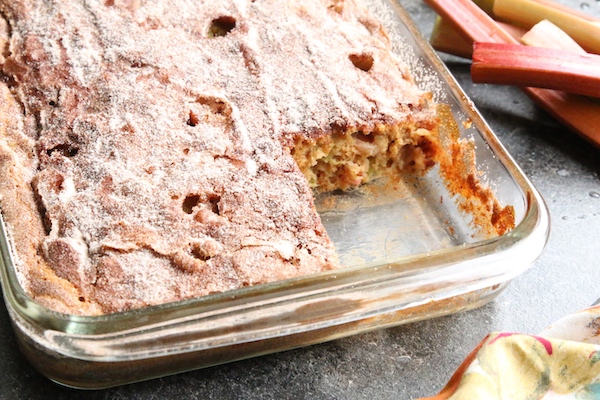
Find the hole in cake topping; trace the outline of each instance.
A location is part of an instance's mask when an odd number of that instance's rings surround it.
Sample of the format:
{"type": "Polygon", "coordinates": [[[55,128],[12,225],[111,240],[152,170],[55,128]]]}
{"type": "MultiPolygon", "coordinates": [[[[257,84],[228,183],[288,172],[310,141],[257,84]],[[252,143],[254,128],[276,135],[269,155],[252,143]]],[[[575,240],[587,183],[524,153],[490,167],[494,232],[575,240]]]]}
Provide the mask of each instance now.
{"type": "Polygon", "coordinates": [[[131,124],[127,123],[121,127],[121,131],[133,134],[136,130],[135,129],[131,124]]]}
{"type": "Polygon", "coordinates": [[[133,60],[131,63],[131,67],[134,68],[143,68],[147,66],[148,65],[144,62],[140,60],[133,60]]]}
{"type": "Polygon", "coordinates": [[[199,246],[194,246],[191,250],[191,255],[195,258],[203,261],[207,261],[211,259],[211,256],[199,246]]]}
{"type": "Polygon", "coordinates": [[[339,14],[342,14],[345,0],[333,0],[329,6],[329,8],[339,14]]]}
{"type": "Polygon", "coordinates": [[[70,144],[60,144],[48,150],[47,151],[47,155],[50,156],[55,152],[58,152],[65,157],[69,157],[67,158],[73,157],[77,154],[79,149],[75,147],[70,144]]]}
{"type": "Polygon", "coordinates": [[[205,122],[230,123],[232,118],[233,109],[227,100],[212,96],[199,96],[189,100],[187,105],[189,111],[182,118],[189,127],[196,127],[205,122]]]}
{"type": "Polygon", "coordinates": [[[200,196],[196,194],[191,194],[185,197],[182,205],[182,209],[185,213],[190,214],[191,214],[194,207],[197,206],[200,200],[200,196]]]}
{"type": "Polygon", "coordinates": [[[221,198],[220,196],[215,194],[215,195],[210,196],[208,199],[211,205],[211,208],[212,212],[218,215],[220,215],[219,205],[218,203],[220,202],[221,198]]]}
{"type": "Polygon", "coordinates": [[[372,68],[374,61],[373,57],[371,55],[362,53],[364,54],[350,54],[349,57],[350,61],[354,64],[354,66],[366,72],[367,72],[372,68]]]}
{"type": "Polygon", "coordinates": [[[232,109],[231,111],[231,106],[220,99],[211,97],[200,97],[195,101],[199,104],[209,107],[212,113],[227,116],[231,115],[232,109]]]}
{"type": "Polygon", "coordinates": [[[190,109],[189,116],[189,117],[187,121],[187,125],[194,127],[198,125],[199,121],[199,119],[198,115],[191,110],[190,109]]]}
{"type": "Polygon", "coordinates": [[[209,37],[220,37],[225,36],[232,30],[236,27],[236,19],[230,16],[221,16],[221,17],[214,19],[211,23],[209,30],[209,37]]]}

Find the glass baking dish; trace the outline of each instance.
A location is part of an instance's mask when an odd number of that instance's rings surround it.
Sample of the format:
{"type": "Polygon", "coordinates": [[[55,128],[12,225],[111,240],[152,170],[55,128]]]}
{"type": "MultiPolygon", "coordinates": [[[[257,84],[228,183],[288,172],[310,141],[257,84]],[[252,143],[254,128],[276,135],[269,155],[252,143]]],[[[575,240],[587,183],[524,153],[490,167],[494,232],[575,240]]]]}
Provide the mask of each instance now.
{"type": "Polygon", "coordinates": [[[393,0],[371,0],[368,5],[386,27],[397,52],[410,54],[410,66],[417,81],[432,92],[437,100],[449,105],[463,137],[474,142],[477,167],[501,204],[511,204],[515,209],[516,228],[500,237],[484,238],[473,229],[468,216],[459,211],[435,169],[423,177],[407,180],[396,193],[373,198],[356,193],[320,195],[316,199],[317,208],[345,268],[330,272],[105,316],[75,316],[54,312],[32,301],[19,286],[3,224],[0,238],[2,286],[6,304],[20,345],[27,358],[47,377],[64,385],[80,388],[104,388],[210,366],[334,339],[376,328],[401,324],[448,314],[481,306],[499,294],[511,279],[526,269],[542,251],[549,234],[549,216],[543,200],[505,150],[415,27],[407,13],[393,0]]]}

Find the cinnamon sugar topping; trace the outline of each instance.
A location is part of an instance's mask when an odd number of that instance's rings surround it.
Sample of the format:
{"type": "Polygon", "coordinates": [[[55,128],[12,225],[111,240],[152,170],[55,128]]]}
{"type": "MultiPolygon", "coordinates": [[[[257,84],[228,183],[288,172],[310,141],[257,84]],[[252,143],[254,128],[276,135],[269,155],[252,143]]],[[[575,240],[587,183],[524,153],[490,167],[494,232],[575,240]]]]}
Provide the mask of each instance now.
{"type": "Polygon", "coordinates": [[[0,167],[11,184],[2,186],[2,209],[17,248],[17,265],[23,286],[33,298],[53,309],[76,314],[109,313],[328,270],[338,266],[333,248],[314,209],[311,190],[291,152],[295,142],[313,143],[330,135],[356,133],[365,155],[373,146],[363,137],[388,126],[407,125],[406,143],[418,147],[420,139],[435,131],[434,111],[427,96],[410,79],[406,67],[390,52],[387,37],[367,12],[353,1],[309,0],[305,1],[233,0],[189,2],[141,1],[0,1],[0,37],[2,80],[0,167]]]}

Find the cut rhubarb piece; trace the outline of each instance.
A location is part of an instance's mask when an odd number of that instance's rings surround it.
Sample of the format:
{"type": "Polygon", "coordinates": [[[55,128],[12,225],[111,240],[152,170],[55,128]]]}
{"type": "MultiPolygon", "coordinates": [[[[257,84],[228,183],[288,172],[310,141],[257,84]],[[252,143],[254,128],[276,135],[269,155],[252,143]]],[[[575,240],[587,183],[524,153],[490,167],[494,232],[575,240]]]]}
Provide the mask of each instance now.
{"type": "MultiPolygon", "coordinates": [[[[451,23],[437,15],[430,39],[430,43],[435,50],[449,54],[465,58],[472,58],[473,46],[472,41],[464,39],[453,27],[451,23]]],[[[527,30],[516,26],[501,22],[496,22],[500,27],[514,38],[520,40],[527,30]]]]}
{"type": "Polygon", "coordinates": [[[588,54],[585,50],[564,31],[548,20],[543,20],[535,25],[520,38],[521,42],[526,45],[531,46],[555,49],[568,51],[579,54],[588,54]]]}
{"type": "Polygon", "coordinates": [[[475,43],[471,71],[472,80],[477,83],[509,84],[519,86],[527,86],[559,90],[595,97],[600,97],[600,56],[593,54],[580,54],[559,50],[503,43],[475,43]]]}
{"type": "Polygon", "coordinates": [[[473,46],[471,42],[465,39],[453,28],[451,24],[437,15],[429,42],[435,50],[465,58],[472,58],[473,46]]]}

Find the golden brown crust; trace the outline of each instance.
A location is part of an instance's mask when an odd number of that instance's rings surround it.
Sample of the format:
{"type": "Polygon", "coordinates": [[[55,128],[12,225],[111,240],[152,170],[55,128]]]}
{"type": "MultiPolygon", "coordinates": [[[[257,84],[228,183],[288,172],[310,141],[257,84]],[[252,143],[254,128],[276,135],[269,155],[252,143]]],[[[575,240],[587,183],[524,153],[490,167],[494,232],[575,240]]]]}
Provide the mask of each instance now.
{"type": "MultiPolygon", "coordinates": [[[[423,170],[429,168],[435,151],[435,112],[427,94],[415,87],[405,65],[392,54],[387,37],[378,23],[353,1],[327,0],[286,1],[266,0],[201,1],[193,6],[170,5],[163,1],[36,1],[18,2],[0,0],[0,11],[4,19],[0,39],[4,102],[0,111],[0,167],[7,178],[2,185],[2,210],[11,230],[21,282],[30,296],[52,309],[79,314],[109,313],[188,298],[327,270],[338,266],[332,245],[314,209],[311,190],[290,152],[296,142],[316,143],[338,133],[368,135],[388,127],[407,127],[407,139],[389,143],[390,151],[423,170]]],[[[355,185],[362,183],[355,167],[343,180],[355,185]]]]}
{"type": "MultiPolygon", "coordinates": [[[[10,182],[20,182],[28,203],[22,207],[9,200],[4,209],[29,216],[21,219],[9,216],[24,285],[34,298],[50,307],[77,313],[121,311],[329,269],[337,266],[334,250],[314,209],[311,191],[288,151],[295,138],[327,135],[339,127],[361,129],[405,119],[420,103],[422,94],[409,79],[406,68],[391,55],[382,28],[352,1],[330,3],[326,1],[288,2],[238,0],[200,3],[183,16],[178,7],[166,8],[163,2],[0,2],[7,24],[2,73],[25,116],[20,135],[28,140],[29,164],[20,165],[10,182]]],[[[8,150],[2,168],[6,170],[14,156],[8,150]]],[[[15,115],[12,109],[2,115],[15,115]]]]}
{"type": "Polygon", "coordinates": [[[43,257],[39,257],[40,241],[46,234],[31,187],[27,184],[31,179],[31,174],[36,164],[34,146],[35,142],[26,136],[22,115],[22,111],[5,84],[0,84],[0,137],[0,176],[4,177],[0,181],[0,206],[4,220],[10,232],[9,240],[17,245],[18,250],[15,254],[18,265],[28,265],[27,269],[21,268],[17,270],[21,282],[27,292],[36,294],[38,300],[56,310],[71,313],[97,314],[99,310],[95,304],[79,301],[79,291],[66,279],[57,276],[43,257]]]}

